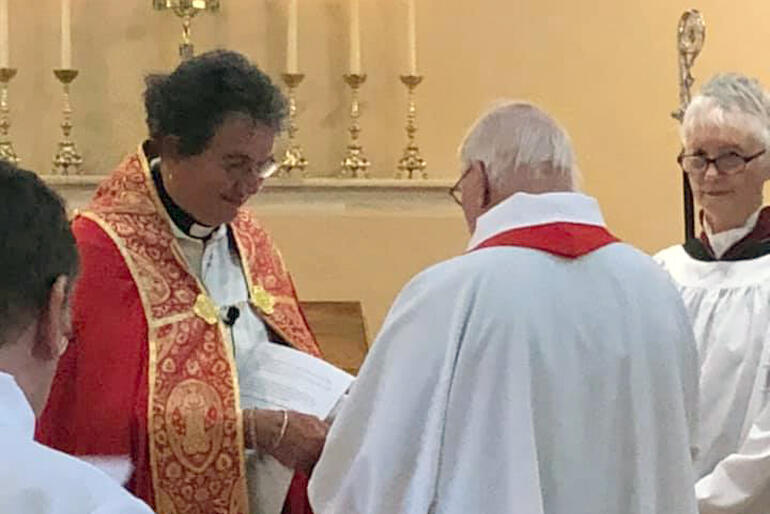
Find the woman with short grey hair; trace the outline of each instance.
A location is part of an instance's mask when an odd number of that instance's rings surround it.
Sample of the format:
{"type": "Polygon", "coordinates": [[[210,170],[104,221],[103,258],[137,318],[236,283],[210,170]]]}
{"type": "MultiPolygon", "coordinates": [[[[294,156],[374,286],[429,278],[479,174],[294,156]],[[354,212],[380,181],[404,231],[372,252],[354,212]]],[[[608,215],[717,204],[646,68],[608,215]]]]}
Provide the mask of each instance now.
{"type": "Polygon", "coordinates": [[[692,101],[685,112],[681,133],[682,147],[678,162],[690,181],[695,199],[700,208],[701,236],[682,245],[663,250],[656,257],[677,283],[692,320],[698,345],[701,370],[700,388],[699,431],[692,444],[697,450],[695,465],[697,476],[696,493],[701,513],[770,513],[770,411],[767,407],[767,397],[770,390],[770,208],[762,208],[764,183],[770,178],[770,96],[758,81],[739,74],[721,74],[709,81],[692,101]]]}

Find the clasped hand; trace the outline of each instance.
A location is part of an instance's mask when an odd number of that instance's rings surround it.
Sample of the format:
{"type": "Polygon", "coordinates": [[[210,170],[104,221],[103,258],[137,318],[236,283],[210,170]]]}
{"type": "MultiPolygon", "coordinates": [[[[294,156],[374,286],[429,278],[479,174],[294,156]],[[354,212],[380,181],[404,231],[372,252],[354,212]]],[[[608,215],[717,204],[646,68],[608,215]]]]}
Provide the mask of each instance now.
{"type": "Polygon", "coordinates": [[[321,454],[329,427],[327,423],[314,416],[292,411],[287,411],[287,422],[284,430],[284,415],[283,411],[255,409],[244,411],[244,432],[246,436],[246,446],[271,455],[282,464],[287,467],[303,473],[309,476],[321,454]],[[254,423],[255,427],[251,427],[250,423],[254,423]]]}

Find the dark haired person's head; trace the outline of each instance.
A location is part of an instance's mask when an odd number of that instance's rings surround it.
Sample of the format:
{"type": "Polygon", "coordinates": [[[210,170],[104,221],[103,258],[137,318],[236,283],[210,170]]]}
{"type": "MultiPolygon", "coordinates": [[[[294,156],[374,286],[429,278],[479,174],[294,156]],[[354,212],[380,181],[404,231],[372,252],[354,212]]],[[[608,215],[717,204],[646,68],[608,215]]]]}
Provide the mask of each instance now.
{"type": "Polygon", "coordinates": [[[59,196],[45,185],[34,173],[20,169],[4,161],[0,161],[0,370],[12,375],[25,393],[35,412],[39,413],[46,401],[58,360],[66,348],[70,328],[68,298],[72,283],[78,271],[78,256],[74,238],[69,226],[63,202],[59,196]]]}
{"type": "Polygon", "coordinates": [[[213,226],[229,221],[236,215],[237,209],[259,190],[263,182],[276,168],[272,154],[274,138],[287,113],[286,101],[281,92],[262,71],[240,54],[229,51],[218,50],[199,55],[183,62],[169,75],[148,75],[144,97],[149,134],[160,154],[164,185],[174,200],[200,223],[213,226]]]}

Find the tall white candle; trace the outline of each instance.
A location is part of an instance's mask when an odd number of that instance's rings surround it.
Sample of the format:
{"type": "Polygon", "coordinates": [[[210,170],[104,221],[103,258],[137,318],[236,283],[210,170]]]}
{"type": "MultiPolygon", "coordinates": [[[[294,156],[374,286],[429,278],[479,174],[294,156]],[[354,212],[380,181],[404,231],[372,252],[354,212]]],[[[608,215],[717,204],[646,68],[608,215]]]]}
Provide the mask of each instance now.
{"type": "Polygon", "coordinates": [[[71,29],[71,0],[61,0],[61,67],[64,69],[71,69],[72,65],[71,29]]]}
{"type": "Polygon", "coordinates": [[[360,7],[359,0],[350,0],[350,74],[361,74],[361,45],[360,22],[360,7]]]}
{"type": "Polygon", "coordinates": [[[9,68],[9,25],[8,4],[8,0],[0,0],[0,67],[9,68]]]}
{"type": "Polygon", "coordinates": [[[416,26],[416,0],[407,0],[408,14],[407,16],[408,20],[408,35],[409,67],[409,71],[411,75],[417,75],[417,46],[416,35],[417,31],[416,26]]]}
{"type": "Polygon", "coordinates": [[[287,38],[287,73],[299,73],[298,60],[298,0],[289,0],[287,38]]]}

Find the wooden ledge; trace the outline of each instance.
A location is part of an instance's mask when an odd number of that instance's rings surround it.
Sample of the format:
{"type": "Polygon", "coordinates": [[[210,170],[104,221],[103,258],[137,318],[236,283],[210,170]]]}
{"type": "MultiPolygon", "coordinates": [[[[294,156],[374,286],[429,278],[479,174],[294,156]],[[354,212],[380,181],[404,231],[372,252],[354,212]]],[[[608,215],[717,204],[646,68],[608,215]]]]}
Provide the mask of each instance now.
{"type": "MultiPolygon", "coordinates": [[[[347,190],[413,190],[429,191],[434,190],[446,190],[454,184],[454,180],[446,179],[414,179],[410,180],[402,179],[377,178],[365,179],[334,178],[320,177],[316,178],[272,178],[265,185],[265,190],[276,189],[276,190],[291,189],[306,190],[310,189],[347,190]]],[[[106,175],[41,175],[42,179],[51,186],[94,188],[107,177],[106,175]]]]}
{"type": "MultiPolygon", "coordinates": [[[[249,201],[249,206],[259,213],[275,212],[279,213],[306,212],[310,211],[337,214],[365,211],[370,214],[405,215],[454,216],[460,214],[460,210],[447,193],[455,180],[439,179],[405,180],[382,178],[360,179],[312,178],[273,178],[268,181],[262,191],[249,201]]],[[[64,197],[70,209],[81,208],[87,204],[97,186],[105,179],[106,175],[41,175],[42,179],[64,197]]]]}

